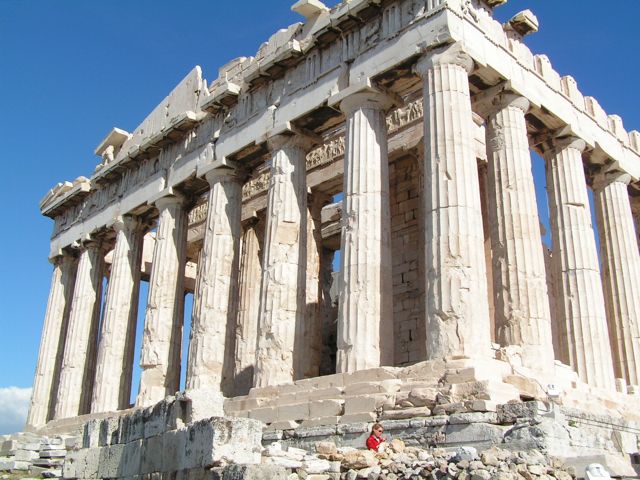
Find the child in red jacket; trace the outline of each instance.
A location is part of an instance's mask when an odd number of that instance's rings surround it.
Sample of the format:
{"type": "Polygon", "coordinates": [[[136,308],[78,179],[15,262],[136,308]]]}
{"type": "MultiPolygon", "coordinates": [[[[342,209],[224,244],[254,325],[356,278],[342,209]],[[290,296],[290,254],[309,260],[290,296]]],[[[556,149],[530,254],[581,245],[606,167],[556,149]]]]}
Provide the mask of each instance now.
{"type": "Polygon", "coordinates": [[[373,425],[371,433],[366,442],[366,445],[368,449],[373,451],[378,452],[382,444],[385,443],[385,439],[382,436],[383,431],[383,427],[378,423],[373,425]]]}

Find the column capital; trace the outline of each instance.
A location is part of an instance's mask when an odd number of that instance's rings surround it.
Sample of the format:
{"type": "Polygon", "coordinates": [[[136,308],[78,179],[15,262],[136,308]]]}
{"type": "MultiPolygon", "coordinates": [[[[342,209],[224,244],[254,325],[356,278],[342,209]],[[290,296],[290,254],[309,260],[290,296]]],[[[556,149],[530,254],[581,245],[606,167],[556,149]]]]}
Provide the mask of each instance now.
{"type": "Polygon", "coordinates": [[[83,248],[87,250],[97,250],[95,251],[105,250],[106,246],[106,245],[102,239],[91,239],[84,242],[83,243],[83,248]]]}
{"type": "Polygon", "coordinates": [[[348,115],[358,109],[370,109],[386,111],[396,103],[395,100],[388,95],[384,93],[373,90],[364,90],[362,91],[356,92],[342,99],[340,106],[341,111],[346,115],[348,115]]]}
{"type": "Polygon", "coordinates": [[[600,191],[608,186],[613,183],[621,183],[628,185],[631,181],[631,175],[625,172],[618,170],[613,169],[609,170],[605,168],[594,174],[593,178],[592,187],[596,192],[600,191]]]}
{"type": "Polygon", "coordinates": [[[179,205],[184,205],[187,200],[186,196],[177,192],[172,192],[158,198],[153,202],[159,210],[178,204],[179,205]]]}
{"type": "Polygon", "coordinates": [[[84,238],[82,238],[74,242],[71,247],[72,248],[80,252],[80,253],[87,250],[94,249],[96,250],[103,249],[105,245],[102,239],[88,235],[84,238]]]}
{"type": "Polygon", "coordinates": [[[550,154],[556,154],[565,149],[573,149],[582,152],[586,149],[586,142],[580,138],[572,135],[568,135],[570,136],[556,137],[551,136],[551,138],[544,142],[543,149],[545,155],[550,154]]]}
{"type": "Polygon", "coordinates": [[[55,266],[61,265],[66,262],[71,262],[76,260],[76,256],[74,254],[64,250],[62,250],[58,255],[53,256],[48,259],[51,264],[55,266]]]}
{"type": "Polygon", "coordinates": [[[230,166],[224,166],[216,168],[209,171],[205,174],[205,178],[211,187],[221,181],[225,180],[229,180],[238,182],[242,181],[244,176],[238,167],[230,166]]]}
{"type": "Polygon", "coordinates": [[[437,66],[453,64],[462,67],[467,73],[471,73],[474,68],[474,61],[463,49],[461,43],[454,43],[426,52],[424,56],[419,60],[414,67],[414,72],[421,77],[425,76],[427,72],[437,66]]]}
{"type": "Polygon", "coordinates": [[[142,226],[141,220],[138,216],[125,214],[117,216],[113,221],[112,225],[111,225],[116,232],[125,231],[131,231],[136,229],[142,226]]]}
{"type": "Polygon", "coordinates": [[[511,107],[519,109],[524,115],[530,110],[531,103],[527,98],[513,91],[502,89],[496,92],[488,91],[484,92],[479,96],[474,103],[474,111],[483,117],[487,118],[506,108],[511,107]]]}
{"type": "Polygon", "coordinates": [[[267,142],[269,149],[273,152],[279,150],[296,149],[301,150],[306,154],[315,146],[317,142],[307,136],[300,134],[286,135],[288,134],[276,134],[268,139],[267,142]]]}

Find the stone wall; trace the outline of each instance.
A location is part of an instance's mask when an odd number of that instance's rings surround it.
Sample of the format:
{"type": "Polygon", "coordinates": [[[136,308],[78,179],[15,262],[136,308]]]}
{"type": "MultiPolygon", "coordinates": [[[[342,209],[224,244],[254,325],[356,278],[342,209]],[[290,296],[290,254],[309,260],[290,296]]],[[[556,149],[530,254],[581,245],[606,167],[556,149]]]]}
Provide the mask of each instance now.
{"type": "Polygon", "coordinates": [[[192,414],[191,403],[186,396],[176,399],[168,399],[146,409],[139,409],[125,415],[90,421],[85,424],[82,448],[70,454],[64,464],[63,477],[70,479],[107,478],[113,479],[132,478],[140,475],[174,475],[179,473],[190,478],[198,478],[213,467],[229,464],[260,464],[262,423],[251,419],[212,417],[189,423],[192,414]]]}
{"type": "Polygon", "coordinates": [[[400,366],[418,362],[426,359],[425,343],[424,304],[422,297],[424,293],[424,276],[421,267],[420,248],[419,220],[421,213],[420,205],[421,199],[420,173],[417,159],[411,155],[405,155],[390,163],[390,195],[393,287],[394,345],[395,365],[400,366]]]}
{"type": "Polygon", "coordinates": [[[69,450],[75,448],[79,441],[78,437],[63,435],[42,436],[31,433],[18,433],[0,436],[0,472],[9,472],[15,474],[34,477],[55,478],[62,476],[62,466],[69,450]]]}
{"type": "MultiPolygon", "coordinates": [[[[629,422],[610,416],[593,415],[586,412],[537,401],[510,403],[496,406],[495,411],[468,411],[446,414],[405,418],[380,421],[387,439],[398,439],[410,447],[452,450],[470,447],[480,452],[491,451],[496,447],[514,452],[538,452],[558,458],[581,474],[589,464],[599,463],[615,476],[637,478],[635,469],[640,469],[637,458],[632,454],[638,451],[640,429],[637,423],[629,422]]],[[[266,433],[264,443],[268,445],[275,441],[287,448],[312,450],[321,441],[330,441],[343,448],[362,448],[371,431],[372,423],[360,422],[347,425],[266,433]]]]}

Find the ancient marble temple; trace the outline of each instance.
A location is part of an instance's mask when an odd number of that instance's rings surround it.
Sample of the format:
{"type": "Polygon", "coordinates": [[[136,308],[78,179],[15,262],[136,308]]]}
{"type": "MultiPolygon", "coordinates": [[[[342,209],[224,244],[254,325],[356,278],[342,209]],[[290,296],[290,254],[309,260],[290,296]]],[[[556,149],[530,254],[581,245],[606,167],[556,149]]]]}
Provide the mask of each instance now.
{"type": "MultiPolygon", "coordinates": [[[[546,390],[584,389],[621,399],[638,393],[640,382],[640,258],[637,235],[640,207],[640,132],[626,132],[620,117],[606,114],[595,98],[583,95],[572,77],[558,75],[547,56],[532,54],[522,38],[538,29],[537,18],[527,9],[501,25],[491,13],[507,0],[349,0],[329,9],[318,0],[300,0],[291,8],[305,19],[274,34],[252,57],[237,58],[221,68],[214,82],[205,80],[199,67],[194,68],[131,134],[115,127],[94,151],[102,159],[91,175],[55,185],[40,203],[41,212],[54,221],[50,255],[53,271],[28,422],[35,429],[53,420],[130,409],[134,364],[142,370],[134,407],[148,407],[183,388],[193,399],[206,399],[208,414],[237,413],[270,422],[301,420],[303,414],[261,410],[255,395],[266,398],[283,385],[318,385],[323,376],[349,375],[383,366],[405,367],[424,362],[464,361],[469,365],[493,365],[490,375],[504,381],[498,364],[514,365],[546,390]],[[545,246],[535,189],[546,181],[551,244],[545,246]],[[186,294],[193,294],[188,350],[182,350],[186,294]],[[134,356],[136,328],[142,332],[141,355],[134,356]],[[140,300],[141,282],[148,282],[147,297],[140,300]],[[186,363],[186,385],[180,386],[181,369],[186,363]],[[547,179],[531,174],[539,164],[547,179]]],[[[303,418],[348,415],[349,411],[308,411],[303,418]]]]}

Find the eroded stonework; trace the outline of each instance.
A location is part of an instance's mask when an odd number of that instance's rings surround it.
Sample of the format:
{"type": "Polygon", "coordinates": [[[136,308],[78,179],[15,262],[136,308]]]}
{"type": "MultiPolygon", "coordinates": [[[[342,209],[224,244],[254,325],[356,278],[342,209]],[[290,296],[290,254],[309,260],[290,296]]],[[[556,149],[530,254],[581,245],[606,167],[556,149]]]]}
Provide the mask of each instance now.
{"type": "MultiPolygon", "coordinates": [[[[640,170],[640,132],[626,132],[620,117],[607,114],[594,98],[583,96],[573,78],[559,76],[546,56],[532,54],[523,38],[538,30],[538,21],[528,9],[501,25],[491,14],[505,0],[350,0],[329,9],[317,0],[300,0],[292,8],[306,19],[275,33],[254,55],[229,61],[210,84],[196,66],[131,134],[114,128],[95,150],[100,159],[92,175],[56,185],[41,202],[42,213],[54,220],[50,254],[54,269],[28,426],[31,430],[57,428],[110,410],[127,411],[132,367],[131,347],[140,282],[150,282],[143,329],[142,374],[136,405],[149,408],[180,389],[181,358],[188,358],[186,374],[191,423],[224,413],[265,422],[264,440],[334,436],[353,441],[379,419],[400,430],[415,427],[421,434],[405,433],[412,442],[460,444],[476,439],[481,448],[510,439],[526,445],[536,437],[564,457],[613,456],[628,466],[637,449],[636,404],[640,392],[638,202],[640,170]],[[515,430],[495,418],[524,399],[545,401],[551,416],[560,423],[515,430]],[[544,246],[535,196],[539,180],[532,175],[531,149],[545,158],[552,244],[544,246]],[[194,293],[189,353],[181,351],[185,293],[194,293]],[[592,422],[601,422],[610,438],[584,447],[592,422]],[[103,281],[109,267],[103,329],[98,336],[103,281]],[[595,191],[596,217],[592,219],[588,191],[595,191]],[[599,230],[601,251],[596,250],[595,228],[599,230]]],[[[110,468],[110,452],[98,468],[110,468]]]]}

